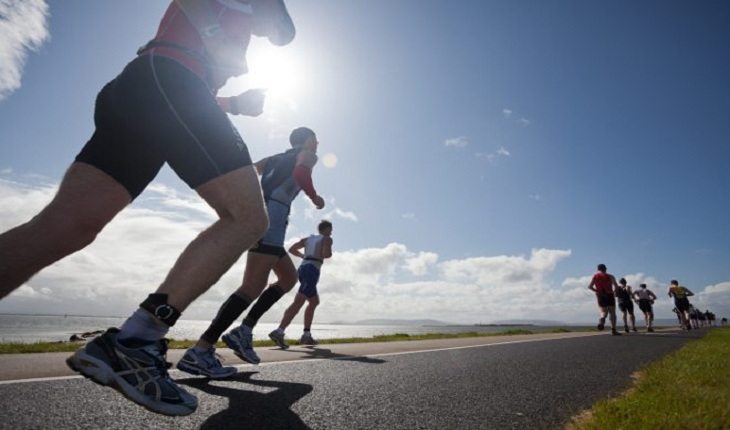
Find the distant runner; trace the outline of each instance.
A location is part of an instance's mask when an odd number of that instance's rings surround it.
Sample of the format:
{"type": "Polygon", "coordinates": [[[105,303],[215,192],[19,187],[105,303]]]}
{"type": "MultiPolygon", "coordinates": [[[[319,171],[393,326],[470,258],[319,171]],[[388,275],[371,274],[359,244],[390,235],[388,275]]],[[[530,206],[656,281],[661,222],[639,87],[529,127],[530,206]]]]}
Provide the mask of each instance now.
{"type": "Polygon", "coordinates": [[[629,333],[629,329],[627,319],[627,315],[630,319],[632,329],[635,333],[637,330],[635,324],[634,306],[632,298],[632,287],[628,285],[626,279],[622,278],[618,281],[620,285],[616,288],[616,297],[618,300],[618,306],[621,311],[624,325],[624,329],[626,333],[629,333]]]}
{"type": "Polygon", "coordinates": [[[689,315],[690,305],[688,297],[694,295],[690,290],[683,286],[679,285],[677,280],[672,280],[668,291],[668,295],[674,298],[675,305],[679,313],[683,327],[687,330],[691,330],[690,317],[689,315]]]}
{"type": "Polygon", "coordinates": [[[633,292],[633,297],[638,300],[638,304],[641,311],[644,313],[646,326],[648,332],[654,332],[653,325],[654,315],[652,306],[657,297],[652,291],[647,289],[647,284],[642,283],[639,290],[633,292]]]}
{"type": "Polygon", "coordinates": [[[325,259],[332,257],[332,224],[328,221],[322,221],[318,227],[319,235],[312,235],[297,242],[288,249],[291,254],[303,259],[298,271],[300,286],[299,290],[295,297],[293,302],[286,310],[278,328],[270,333],[269,337],[279,346],[284,349],[288,348],[285,339],[285,331],[304,303],[309,302],[305,310],[303,334],[300,339],[300,343],[306,345],[316,345],[317,341],[311,336],[311,330],[315,309],[319,303],[319,297],[317,289],[321,267],[325,259]]]}
{"type": "Polygon", "coordinates": [[[609,313],[612,330],[612,335],[621,335],[616,329],[615,297],[613,288],[618,288],[618,285],[613,275],[607,273],[607,267],[603,264],[599,264],[597,267],[598,272],[594,274],[588,288],[596,294],[597,301],[600,311],[601,316],[596,329],[603,330],[605,326],[605,320],[609,313]]]}

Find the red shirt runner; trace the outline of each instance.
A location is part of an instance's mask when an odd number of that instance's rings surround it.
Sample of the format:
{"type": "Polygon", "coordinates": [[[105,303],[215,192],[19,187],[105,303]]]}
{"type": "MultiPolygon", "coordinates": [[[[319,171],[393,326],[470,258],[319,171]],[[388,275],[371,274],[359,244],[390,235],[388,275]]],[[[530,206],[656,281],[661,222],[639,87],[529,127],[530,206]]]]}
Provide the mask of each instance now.
{"type": "Polygon", "coordinates": [[[592,281],[596,289],[596,293],[600,295],[613,295],[612,284],[611,276],[607,273],[597,272],[593,277],[592,281]]]}

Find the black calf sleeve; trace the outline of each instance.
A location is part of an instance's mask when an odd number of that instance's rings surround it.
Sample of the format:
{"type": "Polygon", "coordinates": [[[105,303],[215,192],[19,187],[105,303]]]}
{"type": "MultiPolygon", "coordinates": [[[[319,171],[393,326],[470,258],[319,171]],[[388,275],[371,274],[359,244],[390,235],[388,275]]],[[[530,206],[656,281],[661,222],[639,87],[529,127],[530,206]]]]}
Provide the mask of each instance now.
{"type": "Polygon", "coordinates": [[[272,285],[263,292],[246,317],[243,321],[243,324],[251,328],[255,326],[262,315],[266,312],[283,296],[283,292],[278,285],[272,285]]]}
{"type": "Polygon", "coordinates": [[[207,330],[200,338],[211,344],[215,344],[224,331],[237,319],[250,304],[251,300],[244,296],[233,293],[221,307],[218,313],[207,330]]]}

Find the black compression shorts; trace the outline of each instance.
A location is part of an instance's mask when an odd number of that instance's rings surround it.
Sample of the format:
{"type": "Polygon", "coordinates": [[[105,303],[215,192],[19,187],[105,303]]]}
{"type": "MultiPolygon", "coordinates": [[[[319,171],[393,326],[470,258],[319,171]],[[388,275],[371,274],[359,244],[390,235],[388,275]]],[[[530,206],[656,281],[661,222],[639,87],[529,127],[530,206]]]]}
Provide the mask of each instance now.
{"type": "Polygon", "coordinates": [[[642,312],[647,313],[651,313],[653,312],[651,300],[645,299],[640,299],[639,302],[639,307],[642,312]]]}
{"type": "Polygon", "coordinates": [[[677,309],[681,312],[689,311],[689,308],[690,304],[687,298],[676,298],[675,296],[675,305],[677,309]]]}
{"type": "Polygon", "coordinates": [[[630,300],[619,300],[618,304],[619,308],[622,312],[628,312],[629,314],[633,314],[634,312],[634,305],[632,301],[630,300]]]}
{"type": "Polygon", "coordinates": [[[262,243],[260,240],[254,247],[249,250],[249,252],[276,256],[280,259],[286,256],[287,252],[285,248],[280,246],[276,246],[262,243]]]}
{"type": "Polygon", "coordinates": [[[597,294],[597,298],[598,306],[603,308],[604,307],[615,307],[615,296],[612,294],[597,294]]]}
{"type": "Polygon", "coordinates": [[[132,198],[136,198],[153,179],[165,162],[192,188],[231,171],[252,164],[248,149],[233,125],[217,104],[214,95],[201,79],[176,61],[161,56],[143,55],[130,62],[122,73],[104,87],[97,96],[94,117],[96,129],[91,138],[77,156],[76,161],[93,165],[108,174],[127,189],[132,198]]]}

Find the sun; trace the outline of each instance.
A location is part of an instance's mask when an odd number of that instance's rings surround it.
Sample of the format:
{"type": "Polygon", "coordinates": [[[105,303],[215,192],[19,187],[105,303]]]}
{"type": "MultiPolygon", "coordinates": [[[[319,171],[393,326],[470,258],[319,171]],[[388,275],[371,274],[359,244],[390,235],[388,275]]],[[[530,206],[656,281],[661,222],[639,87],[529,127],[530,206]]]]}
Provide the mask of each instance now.
{"type": "Polygon", "coordinates": [[[245,75],[229,82],[231,91],[242,91],[253,88],[264,88],[267,93],[267,103],[278,100],[290,104],[295,103],[296,97],[302,81],[301,77],[302,71],[293,54],[289,51],[266,44],[259,44],[251,47],[247,56],[249,72],[245,75]]]}

